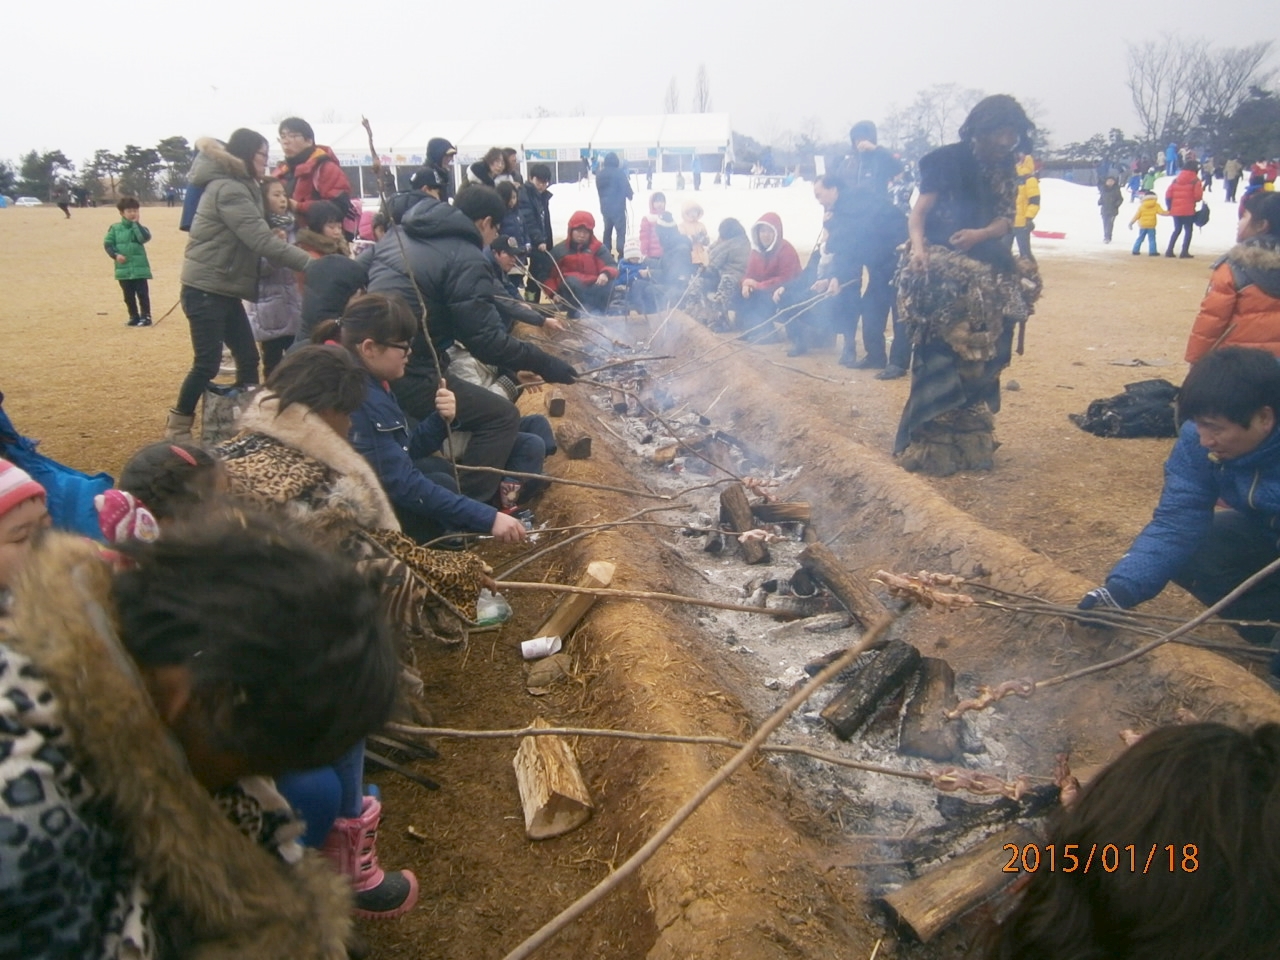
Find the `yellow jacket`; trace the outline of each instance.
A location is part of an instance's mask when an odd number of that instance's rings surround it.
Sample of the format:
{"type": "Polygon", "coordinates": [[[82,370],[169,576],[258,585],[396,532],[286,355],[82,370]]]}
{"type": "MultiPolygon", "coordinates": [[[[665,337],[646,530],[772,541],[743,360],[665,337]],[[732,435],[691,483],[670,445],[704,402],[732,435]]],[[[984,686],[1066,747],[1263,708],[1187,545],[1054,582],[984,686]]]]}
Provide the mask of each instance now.
{"type": "Polygon", "coordinates": [[[1158,216],[1167,216],[1171,215],[1161,206],[1157,197],[1153,195],[1143,198],[1138,209],[1131,220],[1130,225],[1136,223],[1143,229],[1154,229],[1158,221],[1158,216]]]}
{"type": "Polygon", "coordinates": [[[1016,166],[1018,188],[1017,193],[1014,227],[1019,228],[1025,227],[1028,220],[1034,219],[1038,214],[1040,207],[1040,188],[1035,172],[1035,161],[1028,153],[1016,166]]]}

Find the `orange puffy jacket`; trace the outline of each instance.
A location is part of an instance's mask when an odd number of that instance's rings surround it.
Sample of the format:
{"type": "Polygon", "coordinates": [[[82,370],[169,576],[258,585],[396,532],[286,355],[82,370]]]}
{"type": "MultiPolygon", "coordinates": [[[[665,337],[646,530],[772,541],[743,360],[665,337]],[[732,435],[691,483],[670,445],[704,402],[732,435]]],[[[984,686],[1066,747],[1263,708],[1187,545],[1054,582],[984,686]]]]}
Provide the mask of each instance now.
{"type": "Polygon", "coordinates": [[[1193,326],[1184,358],[1192,364],[1216,347],[1237,346],[1263,349],[1280,358],[1280,244],[1273,238],[1253,238],[1235,246],[1215,265],[1208,288],[1193,326]]]}

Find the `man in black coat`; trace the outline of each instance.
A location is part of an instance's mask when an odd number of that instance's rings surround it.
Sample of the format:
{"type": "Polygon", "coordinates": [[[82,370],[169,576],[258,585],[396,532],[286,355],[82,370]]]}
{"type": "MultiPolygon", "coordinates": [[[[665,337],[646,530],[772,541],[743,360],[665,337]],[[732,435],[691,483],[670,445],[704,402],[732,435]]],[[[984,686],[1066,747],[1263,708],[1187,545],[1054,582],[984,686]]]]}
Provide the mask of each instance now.
{"type": "MultiPolygon", "coordinates": [[[[444,369],[439,370],[421,329],[415,338],[405,377],[391,385],[398,401],[408,415],[420,421],[434,411],[435,397],[441,374],[447,377],[447,347],[459,342],[482,363],[515,371],[532,371],[552,383],[573,383],[577,372],[562,360],[510,335],[496,303],[505,294],[482,248],[494,239],[506,207],[495,189],[473,185],[460,193],[454,206],[424,196],[403,213],[402,219],[375,246],[369,269],[368,292],[400,295],[421,320],[418,290],[427,307],[427,332],[444,369]],[[412,281],[404,266],[407,258],[412,281]]],[[[461,380],[449,380],[449,388],[457,396],[457,429],[472,433],[460,464],[504,467],[511,451],[521,417],[515,407],[503,397],[461,380]]],[[[501,476],[468,472],[461,476],[461,492],[483,503],[496,493],[501,476]]]]}
{"type": "Polygon", "coordinates": [[[529,272],[534,282],[529,288],[533,294],[535,301],[541,298],[541,285],[546,283],[553,271],[553,262],[550,255],[554,242],[549,206],[552,195],[548,188],[552,178],[550,167],[543,162],[530,165],[528,181],[519,188],[518,210],[530,249],[529,272]]]}
{"type": "Polygon", "coordinates": [[[602,242],[606,249],[615,249],[619,263],[623,258],[626,237],[627,217],[627,203],[634,195],[628,175],[620,166],[620,162],[616,153],[610,152],[605,156],[603,166],[597,176],[596,181],[603,221],[602,242]],[[616,229],[616,248],[612,241],[616,229]]]}
{"type": "Polygon", "coordinates": [[[434,168],[437,172],[442,183],[440,199],[447,202],[454,196],[454,181],[453,166],[457,151],[455,146],[448,140],[444,138],[433,138],[428,142],[427,151],[427,165],[434,168]]]}

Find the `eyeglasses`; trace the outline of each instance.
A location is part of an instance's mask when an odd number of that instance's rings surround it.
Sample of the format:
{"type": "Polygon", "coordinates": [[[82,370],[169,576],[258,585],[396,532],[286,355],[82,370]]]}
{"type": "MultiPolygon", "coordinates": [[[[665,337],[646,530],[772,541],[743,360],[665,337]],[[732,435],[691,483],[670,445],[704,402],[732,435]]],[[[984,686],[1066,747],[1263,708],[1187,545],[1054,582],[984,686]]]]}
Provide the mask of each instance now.
{"type": "Polygon", "coordinates": [[[380,342],[380,345],[388,349],[396,349],[402,351],[406,357],[412,353],[412,346],[408,343],[400,343],[380,342]]]}
{"type": "Polygon", "coordinates": [[[304,135],[300,133],[289,131],[280,134],[278,138],[279,142],[283,143],[287,141],[296,140],[302,140],[306,139],[304,135]]]}

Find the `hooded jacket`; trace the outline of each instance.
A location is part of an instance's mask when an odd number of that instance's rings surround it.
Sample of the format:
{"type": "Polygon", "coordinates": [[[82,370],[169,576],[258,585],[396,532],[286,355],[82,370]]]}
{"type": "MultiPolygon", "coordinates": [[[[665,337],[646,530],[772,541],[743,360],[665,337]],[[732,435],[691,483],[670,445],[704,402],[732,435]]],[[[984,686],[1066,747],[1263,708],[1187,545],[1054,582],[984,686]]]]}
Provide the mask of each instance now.
{"type": "Polygon", "coordinates": [[[564,279],[574,277],[586,284],[594,283],[601,274],[605,274],[612,281],[617,279],[618,271],[614,257],[592,233],[584,246],[578,246],[572,240],[572,230],[583,227],[594,232],[595,218],[587,211],[576,211],[569,220],[569,236],[555,247],[551,253],[559,268],[549,280],[547,285],[553,292],[558,291],[564,279]]]}
{"type": "Polygon", "coordinates": [[[41,862],[42,885],[20,885],[24,871],[0,870],[0,902],[4,908],[0,955],[33,956],[33,943],[45,942],[41,956],[144,957],[240,960],[345,960],[350,908],[349,884],[311,851],[291,866],[241,832],[193,775],[154,706],[115,630],[110,571],[94,545],[66,534],[54,534],[30,557],[16,590],[12,634],[0,640],[0,776],[7,785],[0,807],[8,818],[6,860],[41,862]],[[151,948],[149,953],[124,944],[125,936],[151,948]],[[132,900],[135,911],[112,910],[132,900]]]}
{"type": "Polygon", "coordinates": [[[137,222],[122,218],[109,227],[104,240],[104,248],[108,256],[114,260],[118,254],[126,257],[125,263],[115,263],[114,274],[117,280],[128,280],[151,279],[152,275],[144,245],[152,239],[149,229],[137,222]]]}
{"type": "Polygon", "coordinates": [[[428,141],[427,150],[427,157],[428,165],[434,167],[441,176],[444,183],[441,199],[447,203],[455,194],[454,179],[452,170],[443,164],[444,156],[451,150],[456,149],[450,141],[444,138],[433,138],[428,141]]]}
{"type": "Polygon", "coordinates": [[[1040,186],[1037,178],[1034,158],[1028,153],[1015,166],[1017,181],[1017,193],[1013,228],[1024,228],[1029,220],[1033,220],[1039,213],[1041,201],[1040,186]]]}
{"type": "Polygon", "coordinates": [[[1192,328],[1185,356],[1187,362],[1194,363],[1215,347],[1234,346],[1262,349],[1280,358],[1280,242],[1272,235],[1251,238],[1235,246],[1214,265],[1209,285],[1192,328]]]}
{"type": "Polygon", "coordinates": [[[750,235],[752,250],[749,257],[746,278],[757,282],[757,291],[770,293],[779,286],[786,284],[800,274],[803,268],[795,248],[784,238],[781,218],[776,213],[767,212],[751,228],[750,235]],[[767,249],[760,244],[758,227],[763,224],[771,226],[775,233],[774,241],[767,249]]]}
{"type": "Polygon", "coordinates": [[[1194,170],[1185,169],[1180,171],[1166,190],[1166,204],[1171,215],[1190,217],[1196,212],[1196,207],[1203,197],[1203,183],[1194,170]]]}
{"type": "Polygon", "coordinates": [[[185,251],[181,277],[182,284],[209,293],[245,300],[256,300],[261,256],[275,265],[298,271],[306,271],[312,260],[305,252],[274,235],[266,221],[259,187],[241,160],[227,152],[224,144],[212,138],[201,138],[196,145],[199,153],[191,168],[189,180],[193,187],[203,188],[185,251]]]}
{"type": "Polygon", "coordinates": [[[850,139],[853,151],[844,158],[837,172],[850,190],[868,190],[878,195],[887,194],[889,184],[903,171],[903,165],[888,149],[877,145],[872,150],[859,150],[857,145],[861,140],[877,144],[877,129],[872,121],[860,121],[853,126],[850,132],[850,139]]]}
{"type": "MultiPolygon", "coordinates": [[[[425,196],[404,215],[403,220],[375,244],[368,270],[368,292],[399,295],[422,320],[417,294],[406,273],[401,251],[402,239],[409,267],[426,303],[428,333],[447,369],[446,348],[458,341],[474,356],[485,363],[505,369],[536,372],[551,382],[566,382],[567,364],[530,343],[512,337],[497,307],[497,298],[507,296],[484,254],[481,233],[460,209],[425,196]]],[[[431,353],[419,332],[407,368],[407,375],[433,381],[437,375],[431,353]]]]}
{"type": "Polygon", "coordinates": [[[629,178],[624,170],[620,166],[619,160],[616,154],[610,153],[605,158],[603,165],[596,177],[596,182],[602,216],[610,220],[617,220],[625,215],[627,201],[632,199],[634,195],[629,178]]]}
{"type": "Polygon", "coordinates": [[[688,200],[682,204],[681,215],[678,225],[681,233],[691,244],[691,258],[693,263],[703,265],[707,264],[707,248],[709,241],[709,235],[706,225],[701,221],[704,211],[698,201],[688,200]]]}
{"type": "Polygon", "coordinates": [[[1160,205],[1158,198],[1153,194],[1142,198],[1137,210],[1131,219],[1130,225],[1137,223],[1141,229],[1154,229],[1157,225],[1159,216],[1167,216],[1171,214],[1160,205]]]}
{"type": "Polygon", "coordinates": [[[651,195],[649,203],[649,214],[643,218],[640,225],[639,238],[640,247],[642,256],[653,259],[660,259],[663,255],[663,248],[660,241],[657,230],[661,216],[656,212],[654,200],[651,195]]]}
{"type": "Polygon", "coordinates": [[[468,184],[475,184],[496,187],[496,182],[494,176],[490,173],[487,163],[482,159],[471,163],[466,170],[466,179],[468,184]]]}
{"type": "Polygon", "coordinates": [[[1103,217],[1115,218],[1124,202],[1122,186],[1113,178],[1107,178],[1113,181],[1109,187],[1105,182],[1099,186],[1099,196],[1098,203],[1103,217]]]}
{"type": "Polygon", "coordinates": [[[531,249],[546,245],[549,251],[554,244],[552,225],[549,207],[552,194],[550,190],[540,192],[532,182],[527,182],[519,187],[519,200],[518,211],[524,228],[525,238],[531,249]]]}
{"type": "Polygon", "coordinates": [[[1274,430],[1254,451],[1232,460],[1215,461],[1201,445],[1194,422],[1183,423],[1178,439],[1166,463],[1164,488],[1152,519],[1106,578],[1106,585],[1119,605],[1127,608],[1154,597],[1175,577],[1197,550],[1212,527],[1215,504],[1220,500],[1254,521],[1261,528],[1275,532],[1280,521],[1280,429],[1274,430]]]}
{"type": "Polygon", "coordinates": [[[351,194],[351,185],[332,149],[326,146],[313,145],[302,158],[281,163],[273,175],[285,183],[288,195],[296,204],[295,212],[300,220],[305,220],[312,204],[321,200],[334,201],[345,214],[348,210],[351,194]]]}

